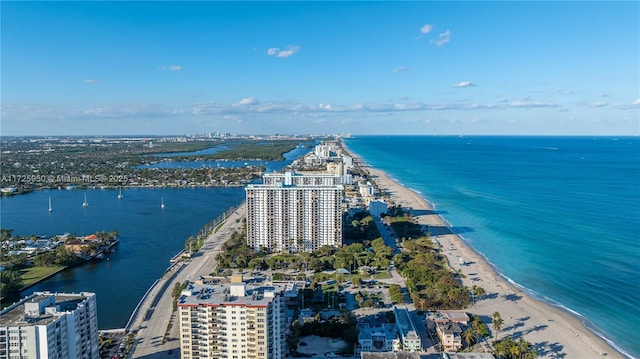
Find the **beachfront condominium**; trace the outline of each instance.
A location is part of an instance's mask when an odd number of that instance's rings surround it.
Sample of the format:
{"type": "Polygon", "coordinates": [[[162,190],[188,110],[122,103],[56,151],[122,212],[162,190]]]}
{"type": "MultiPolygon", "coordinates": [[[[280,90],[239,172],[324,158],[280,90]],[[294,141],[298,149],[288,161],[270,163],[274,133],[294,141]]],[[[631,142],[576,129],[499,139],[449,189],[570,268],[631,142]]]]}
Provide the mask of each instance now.
{"type": "Polygon", "coordinates": [[[285,185],[306,186],[320,186],[343,185],[348,185],[352,183],[352,176],[348,174],[332,173],[324,173],[302,174],[291,171],[288,171],[284,173],[278,173],[276,172],[263,174],[263,185],[275,185],[281,183],[285,185]]]}
{"type": "Polygon", "coordinates": [[[37,292],[6,308],[0,312],[0,359],[39,359],[44,358],[53,359],[100,358],[98,346],[98,332],[96,299],[94,293],[61,293],[37,292]]]}
{"type": "Polygon", "coordinates": [[[278,252],[282,251],[293,252],[311,252],[323,246],[339,247],[342,243],[342,208],[343,186],[335,184],[318,184],[313,180],[307,184],[302,179],[290,175],[283,177],[284,181],[274,181],[266,180],[268,184],[256,185],[248,185],[245,189],[246,193],[247,227],[247,245],[257,251],[264,249],[278,252]],[[298,184],[294,184],[294,178],[298,178],[298,184]]]}
{"type": "Polygon", "coordinates": [[[285,297],[286,287],[281,285],[268,286],[260,285],[249,286],[234,276],[230,284],[199,284],[191,283],[183,292],[178,302],[181,359],[203,359],[207,358],[226,359],[275,359],[284,358],[286,346],[285,335],[285,297]]]}

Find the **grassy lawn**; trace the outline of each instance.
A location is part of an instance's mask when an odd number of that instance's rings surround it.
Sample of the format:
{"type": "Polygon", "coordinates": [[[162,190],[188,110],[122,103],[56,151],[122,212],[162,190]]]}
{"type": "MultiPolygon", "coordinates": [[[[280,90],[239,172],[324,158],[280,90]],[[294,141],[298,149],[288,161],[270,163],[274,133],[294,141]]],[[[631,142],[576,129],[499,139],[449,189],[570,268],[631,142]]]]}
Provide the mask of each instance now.
{"type": "Polygon", "coordinates": [[[373,278],[378,279],[387,279],[392,278],[392,275],[387,271],[383,271],[374,274],[373,278]]]}
{"type": "Polygon", "coordinates": [[[47,276],[60,270],[64,268],[63,266],[54,266],[50,267],[33,267],[27,268],[20,270],[22,280],[24,286],[29,285],[38,281],[47,276]]]}

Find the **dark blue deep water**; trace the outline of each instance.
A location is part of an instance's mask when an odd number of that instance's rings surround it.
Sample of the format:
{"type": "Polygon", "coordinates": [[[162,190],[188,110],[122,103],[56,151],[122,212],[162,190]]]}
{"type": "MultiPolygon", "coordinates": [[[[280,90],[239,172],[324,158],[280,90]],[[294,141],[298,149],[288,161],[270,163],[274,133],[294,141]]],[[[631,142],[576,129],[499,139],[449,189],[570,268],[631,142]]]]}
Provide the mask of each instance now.
{"type": "Polygon", "coordinates": [[[640,137],[485,137],[363,136],[344,140],[348,148],[359,155],[369,164],[384,171],[434,204],[444,217],[472,247],[486,257],[500,273],[538,298],[552,303],[581,316],[589,328],[608,339],[617,347],[634,356],[640,356],[640,344],[637,331],[640,314],[640,177],[640,137]]]}

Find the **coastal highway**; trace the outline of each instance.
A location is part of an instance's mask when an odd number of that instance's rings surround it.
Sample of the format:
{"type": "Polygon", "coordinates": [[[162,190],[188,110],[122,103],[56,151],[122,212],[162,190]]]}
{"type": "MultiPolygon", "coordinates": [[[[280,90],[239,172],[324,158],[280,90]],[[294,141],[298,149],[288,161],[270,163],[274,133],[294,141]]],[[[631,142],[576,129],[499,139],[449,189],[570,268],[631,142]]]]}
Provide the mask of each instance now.
{"type": "Polygon", "coordinates": [[[246,204],[242,204],[237,210],[232,213],[216,232],[212,233],[206,240],[202,248],[186,263],[176,264],[152,287],[147,296],[142,302],[138,314],[130,327],[131,331],[136,333],[132,349],[129,353],[128,358],[180,358],[179,341],[179,326],[177,312],[173,312],[172,293],[175,283],[198,279],[202,275],[209,275],[213,270],[216,264],[216,256],[220,251],[223,245],[231,236],[233,232],[240,229],[245,212],[246,204]],[[172,322],[172,326],[167,336],[169,340],[163,342],[168,325],[172,322]]]}

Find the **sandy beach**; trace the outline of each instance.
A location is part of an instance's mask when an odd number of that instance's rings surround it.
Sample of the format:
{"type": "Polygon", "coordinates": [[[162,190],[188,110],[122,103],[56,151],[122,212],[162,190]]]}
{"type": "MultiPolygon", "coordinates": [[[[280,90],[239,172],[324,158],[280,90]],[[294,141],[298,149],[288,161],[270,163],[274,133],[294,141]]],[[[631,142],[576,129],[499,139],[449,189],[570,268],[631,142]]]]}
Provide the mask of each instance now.
{"type": "Polygon", "coordinates": [[[469,313],[480,315],[491,331],[491,341],[495,340],[495,334],[490,323],[492,314],[498,310],[504,320],[503,329],[497,334],[498,338],[513,336],[516,340],[521,337],[533,344],[540,358],[626,358],[605,341],[587,329],[581,320],[565,311],[533,298],[498,275],[485,259],[473,250],[457,235],[452,232],[444,221],[424,198],[415,192],[405,187],[388,177],[386,173],[364,164],[362,160],[345,146],[345,150],[354,158],[354,163],[368,171],[380,190],[388,192],[393,202],[406,208],[410,208],[413,215],[423,224],[427,224],[432,235],[442,246],[441,251],[447,258],[452,268],[461,270],[464,275],[463,284],[468,287],[479,286],[485,289],[486,293],[475,305],[466,309],[469,313]],[[459,265],[460,257],[465,261],[467,265],[459,265]]]}

